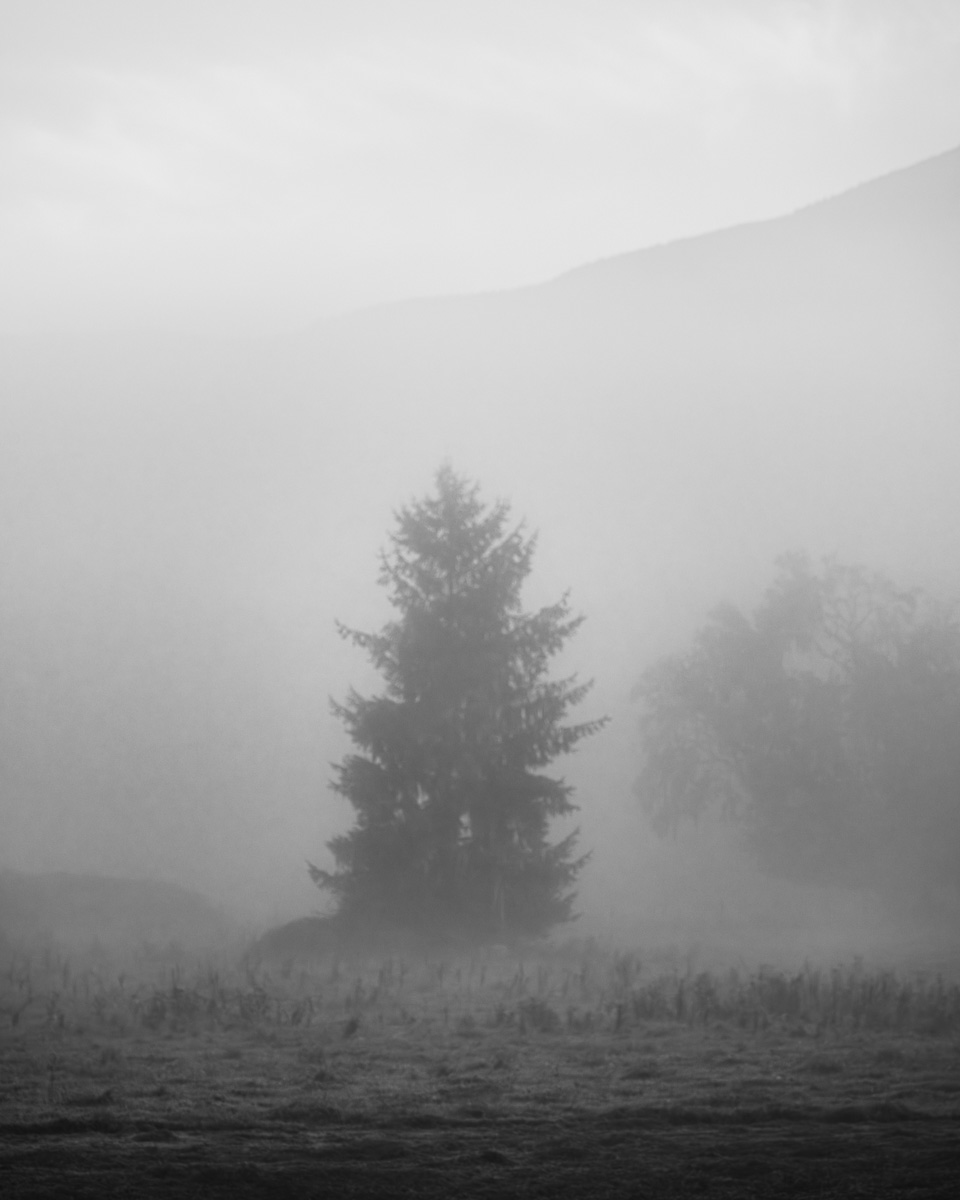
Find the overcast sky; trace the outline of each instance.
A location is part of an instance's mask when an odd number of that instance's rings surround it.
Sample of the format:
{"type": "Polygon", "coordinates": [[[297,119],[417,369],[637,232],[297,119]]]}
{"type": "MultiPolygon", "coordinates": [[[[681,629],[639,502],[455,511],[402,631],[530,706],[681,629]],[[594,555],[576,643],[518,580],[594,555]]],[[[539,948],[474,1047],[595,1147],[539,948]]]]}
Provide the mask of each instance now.
{"type": "Polygon", "coordinates": [[[326,314],[401,296],[505,287],[540,281],[585,261],[748,220],[772,216],[960,144],[960,3],[949,0],[522,0],[459,3],[455,0],[163,0],[0,0],[0,332],[127,327],[263,330],[297,327],[326,314]]]}

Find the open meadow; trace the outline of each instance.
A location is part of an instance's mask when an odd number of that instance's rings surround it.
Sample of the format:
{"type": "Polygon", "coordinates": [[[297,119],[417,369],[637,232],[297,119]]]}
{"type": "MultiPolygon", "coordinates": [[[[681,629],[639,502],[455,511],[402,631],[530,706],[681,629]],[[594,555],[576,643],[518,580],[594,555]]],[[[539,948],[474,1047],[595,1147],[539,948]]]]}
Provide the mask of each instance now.
{"type": "Polygon", "coordinates": [[[692,960],[656,961],[583,944],[523,957],[503,951],[464,957],[414,956],[362,962],[262,963],[140,954],[119,962],[100,955],[69,958],[52,950],[8,949],[0,978],[0,1190],[4,1197],[211,1196],[765,1196],[954,1197],[960,1180],[960,987],[950,975],[891,972],[858,964],[820,968],[700,971],[692,960]]]}

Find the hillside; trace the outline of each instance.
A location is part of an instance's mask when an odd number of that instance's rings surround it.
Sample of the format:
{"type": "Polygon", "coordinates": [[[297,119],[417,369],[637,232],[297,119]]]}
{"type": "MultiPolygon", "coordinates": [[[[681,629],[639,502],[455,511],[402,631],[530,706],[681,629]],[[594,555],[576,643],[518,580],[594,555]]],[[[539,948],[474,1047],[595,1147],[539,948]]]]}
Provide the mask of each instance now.
{"type": "Polygon", "coordinates": [[[120,879],[61,872],[40,875],[0,870],[0,939],[28,946],[56,944],[66,949],[85,951],[93,947],[162,950],[173,944],[185,949],[211,950],[237,937],[237,929],[214,905],[197,893],[159,881],[120,879]]]}

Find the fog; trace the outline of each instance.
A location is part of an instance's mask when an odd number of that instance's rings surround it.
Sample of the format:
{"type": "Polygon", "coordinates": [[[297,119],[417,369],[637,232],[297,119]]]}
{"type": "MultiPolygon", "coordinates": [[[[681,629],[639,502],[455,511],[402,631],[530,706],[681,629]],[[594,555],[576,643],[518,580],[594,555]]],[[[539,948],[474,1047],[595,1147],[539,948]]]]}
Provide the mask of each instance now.
{"type": "Polygon", "coordinates": [[[958,142],[958,15],[952,1],[800,3],[789,0],[593,0],[533,0],[452,6],[439,0],[357,0],[348,6],[285,0],[170,0],[157,12],[115,0],[7,0],[0,56],[0,331],[143,329],[281,332],[316,318],[386,300],[532,284],[599,257],[780,214],[948,148],[958,142]]]}
{"type": "Polygon", "coordinates": [[[218,322],[197,319],[195,332],[86,332],[79,291],[72,333],[57,301],[50,324],[0,341],[0,542],[0,867],[159,879],[194,888],[260,925],[311,911],[325,903],[307,877],[305,860],[326,863],[325,841],[352,824],[352,811],[329,790],[330,765],[350,749],[328,700],[380,686],[360,652],[336,637],[335,621],[374,630],[391,615],[376,574],[398,507],[427,493],[442,461],[477,481],[487,499],[502,498],[539,538],[526,605],[550,603],[566,590],[586,621],[555,667],[596,681],[578,716],[610,715],[610,725],[557,768],[575,785],[582,847],[593,853],[580,881],[576,932],[609,937],[773,945],[789,935],[803,949],[880,943],[884,919],[868,896],[816,893],[763,878],[738,849],[734,830],[704,826],[665,843],[656,838],[631,791],[639,764],[633,688],[646,665],[683,647],[721,599],[752,609],[771,580],[776,556],[794,548],[865,564],[942,596],[960,595],[959,504],[960,151],[952,150],[787,215],[619,254],[593,262],[586,240],[572,237],[563,274],[520,288],[521,271],[502,269],[494,291],[385,304],[243,337],[211,334],[218,322]]]}

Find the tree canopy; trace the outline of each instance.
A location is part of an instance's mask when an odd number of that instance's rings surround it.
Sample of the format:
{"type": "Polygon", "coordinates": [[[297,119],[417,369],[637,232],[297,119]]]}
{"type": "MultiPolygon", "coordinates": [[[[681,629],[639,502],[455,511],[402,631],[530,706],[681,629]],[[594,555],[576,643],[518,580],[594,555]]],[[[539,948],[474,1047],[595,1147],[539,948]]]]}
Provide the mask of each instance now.
{"type": "Polygon", "coordinates": [[[553,845],[547,838],[551,820],[575,812],[570,785],[543,770],[603,725],[603,719],[567,724],[566,715],[590,689],[574,677],[550,679],[549,663],[581,624],[564,595],[556,604],[528,613],[522,609],[521,588],[530,571],[536,540],[509,526],[509,507],[502,501],[486,507],[476,487],[445,466],[437,473],[435,494],[401,509],[379,574],[397,616],[376,633],[340,627],[341,635],[365,651],[385,682],[383,694],[366,698],[354,692],[332,707],[357,749],[336,766],[333,786],[356,810],[355,828],[327,843],[336,865],[332,872],[310,865],[312,879],[336,898],[338,918],[372,929],[388,927],[498,939],[515,934],[539,934],[571,917],[573,883],[587,856],[574,856],[576,830],[553,845]]]}
{"type": "Polygon", "coordinates": [[[918,591],[900,589],[882,575],[827,559],[818,572],[802,555],[781,558],[775,580],[751,618],[729,605],[716,609],[687,652],[665,658],[646,672],[636,692],[644,705],[640,726],[643,766],[636,788],[661,834],[711,811],[738,822],[759,864],[783,878],[874,889],[894,907],[929,910],[955,903],[960,889],[960,628],[953,610],[918,591]]]}

